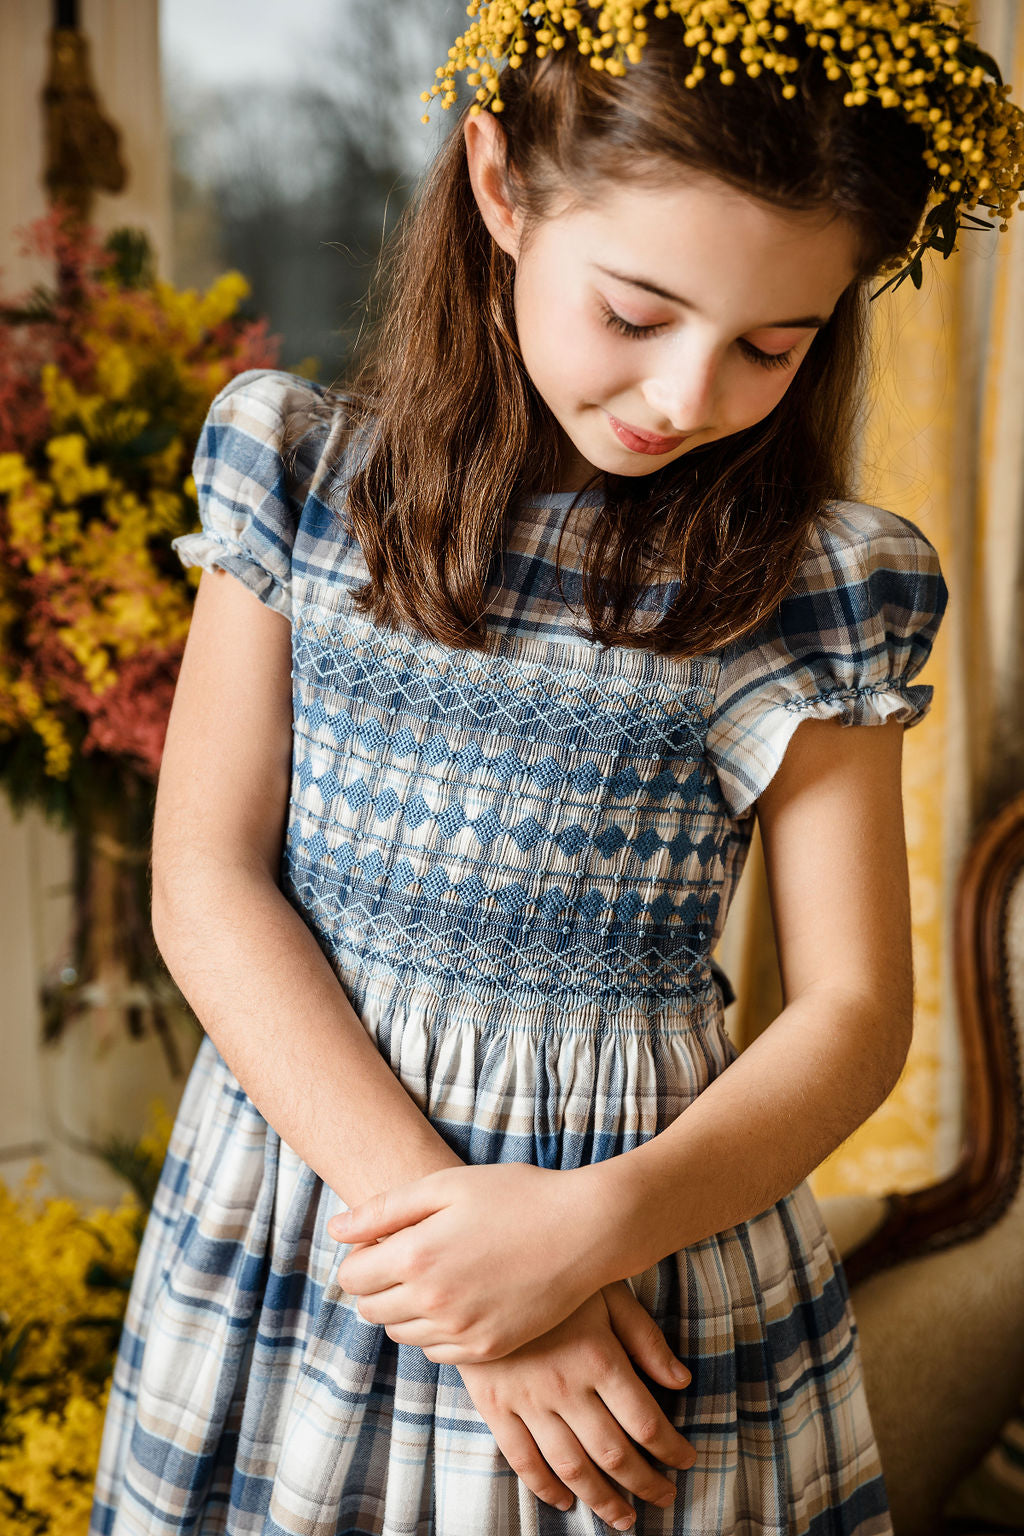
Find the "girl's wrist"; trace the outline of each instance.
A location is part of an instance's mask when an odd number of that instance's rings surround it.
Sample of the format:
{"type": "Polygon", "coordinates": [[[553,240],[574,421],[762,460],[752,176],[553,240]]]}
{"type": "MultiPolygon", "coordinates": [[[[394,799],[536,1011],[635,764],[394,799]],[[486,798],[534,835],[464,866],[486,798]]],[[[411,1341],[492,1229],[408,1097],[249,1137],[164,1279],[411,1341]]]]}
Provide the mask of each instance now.
{"type": "Polygon", "coordinates": [[[569,1171],[575,1186],[572,1192],[573,1247],[576,1255],[575,1268],[584,1276],[590,1295],[607,1285],[639,1273],[645,1266],[637,1261],[635,1194],[631,1194],[632,1174],[623,1154],[569,1171]]]}

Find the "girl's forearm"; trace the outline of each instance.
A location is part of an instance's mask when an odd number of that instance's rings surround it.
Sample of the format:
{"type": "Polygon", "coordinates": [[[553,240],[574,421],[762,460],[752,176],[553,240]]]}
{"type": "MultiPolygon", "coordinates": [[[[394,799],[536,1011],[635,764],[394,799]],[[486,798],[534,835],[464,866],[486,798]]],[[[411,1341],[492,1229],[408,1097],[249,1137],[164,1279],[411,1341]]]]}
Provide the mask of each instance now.
{"type": "Polygon", "coordinates": [[[637,1274],[669,1255],[761,1213],[797,1186],[878,1107],[895,1085],[909,1049],[911,1023],[878,1001],[832,988],[803,992],[666,1129],[637,1148],[592,1167],[601,1182],[605,1208],[617,1213],[601,1257],[593,1256],[605,1283],[637,1274]]]}
{"type": "Polygon", "coordinates": [[[153,930],[165,963],[202,1025],[254,1105],[279,1136],[351,1207],[383,1190],[462,1163],[411,1098],[369,1036],[310,929],[268,876],[239,869],[210,867],[153,904],[153,930]]]}

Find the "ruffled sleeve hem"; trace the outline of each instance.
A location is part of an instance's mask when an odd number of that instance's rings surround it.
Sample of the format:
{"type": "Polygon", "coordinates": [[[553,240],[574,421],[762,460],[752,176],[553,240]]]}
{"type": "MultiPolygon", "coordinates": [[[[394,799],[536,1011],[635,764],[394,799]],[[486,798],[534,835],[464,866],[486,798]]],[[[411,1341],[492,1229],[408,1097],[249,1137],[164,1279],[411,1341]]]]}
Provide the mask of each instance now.
{"type": "Polygon", "coordinates": [[[933,686],[895,681],[856,688],[825,688],[808,696],[786,699],[767,706],[758,721],[756,739],[748,742],[744,750],[718,765],[718,781],[731,815],[737,819],[745,814],[768,786],[781,766],[795,730],[805,719],[838,719],[843,726],[880,725],[895,719],[908,728],[919,722],[932,706],[933,686]]]}
{"type": "Polygon", "coordinates": [[[911,684],[899,678],[888,682],[860,687],[823,689],[806,697],[788,699],[783,706],[789,712],[813,718],[826,718],[839,714],[843,724],[880,724],[893,717],[908,725],[914,724],[928,712],[933,698],[933,685],[911,684]]]}
{"type": "Polygon", "coordinates": [[[184,567],[199,567],[206,570],[222,568],[241,580],[264,604],[290,620],[292,615],[290,586],[273,575],[244,547],[220,534],[201,532],[178,537],[171,543],[184,567]]]}

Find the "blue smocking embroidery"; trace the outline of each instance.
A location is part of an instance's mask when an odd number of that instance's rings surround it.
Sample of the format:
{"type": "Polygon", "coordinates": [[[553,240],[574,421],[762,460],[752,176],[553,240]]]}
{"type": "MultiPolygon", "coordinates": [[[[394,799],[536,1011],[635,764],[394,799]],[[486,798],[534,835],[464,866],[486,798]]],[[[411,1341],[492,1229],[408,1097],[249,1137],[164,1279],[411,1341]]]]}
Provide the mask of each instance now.
{"type": "Polygon", "coordinates": [[[349,616],[330,624],[303,618],[293,629],[294,755],[292,813],[283,871],[294,900],[339,960],[431,987],[442,995],[600,1006],[610,1017],[626,1006],[649,1009],[707,988],[711,936],[718,916],[725,831],[702,742],[713,697],[714,665],[703,661],[671,670],[661,658],[632,676],[599,651],[569,650],[556,665],[557,648],[539,647],[540,654],[462,653],[349,616]]]}

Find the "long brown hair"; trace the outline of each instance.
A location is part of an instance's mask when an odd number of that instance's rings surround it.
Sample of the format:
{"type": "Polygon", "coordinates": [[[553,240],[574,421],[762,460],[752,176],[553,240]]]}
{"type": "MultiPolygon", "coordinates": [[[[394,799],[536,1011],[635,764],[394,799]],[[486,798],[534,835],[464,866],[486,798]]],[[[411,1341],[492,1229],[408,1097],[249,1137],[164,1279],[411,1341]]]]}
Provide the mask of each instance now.
{"type": "MultiPolygon", "coordinates": [[[[682,83],[695,58],[672,16],[651,24],[642,59],[619,77],[605,76],[569,47],[502,74],[506,186],[525,214],[527,235],[565,195],[598,204],[608,178],[666,184],[677,167],[706,172],[779,207],[837,212],[850,217],[859,236],[860,269],[769,417],[745,430],[695,449],[646,477],[597,472],[588,484],[604,492],[583,542],[582,597],[591,641],[685,656],[705,654],[755,627],[789,589],[812,523],[831,500],[849,497],[866,349],[868,286],[879,265],[906,248],[919,225],[929,187],[921,130],[877,103],[849,108],[810,50],[798,73],[799,95],[786,101],[773,73],[723,86],[709,73],[695,90],[682,83]],[[679,591],[654,624],[635,623],[646,589],[667,572],[679,591]]],[[[558,425],[528,377],[517,343],[513,304],[514,260],[491,238],[472,193],[461,117],[445,140],[393,235],[378,274],[389,299],[343,392],[329,391],[323,410],[362,432],[360,460],[335,508],[360,546],[370,578],[353,596],[357,609],[388,628],[404,625],[455,648],[484,650],[490,645],[483,609],[490,561],[513,498],[554,486],[559,454],[558,425]]]]}

